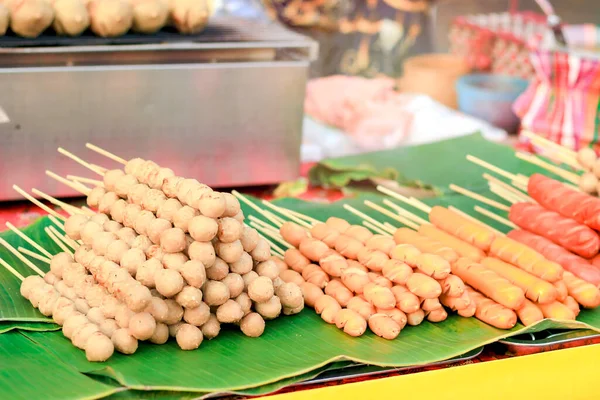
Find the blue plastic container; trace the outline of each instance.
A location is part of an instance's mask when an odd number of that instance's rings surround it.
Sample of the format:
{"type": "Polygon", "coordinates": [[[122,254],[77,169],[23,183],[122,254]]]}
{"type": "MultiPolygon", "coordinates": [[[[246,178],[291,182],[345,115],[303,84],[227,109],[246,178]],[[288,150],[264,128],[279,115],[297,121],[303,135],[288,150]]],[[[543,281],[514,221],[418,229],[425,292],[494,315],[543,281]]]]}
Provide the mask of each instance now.
{"type": "Polygon", "coordinates": [[[512,105],[519,95],[524,92],[530,82],[520,78],[506,76],[487,74],[472,74],[461,77],[456,84],[458,100],[459,110],[464,113],[481,119],[503,129],[509,133],[516,133],[519,125],[519,120],[512,110],[512,105]]]}

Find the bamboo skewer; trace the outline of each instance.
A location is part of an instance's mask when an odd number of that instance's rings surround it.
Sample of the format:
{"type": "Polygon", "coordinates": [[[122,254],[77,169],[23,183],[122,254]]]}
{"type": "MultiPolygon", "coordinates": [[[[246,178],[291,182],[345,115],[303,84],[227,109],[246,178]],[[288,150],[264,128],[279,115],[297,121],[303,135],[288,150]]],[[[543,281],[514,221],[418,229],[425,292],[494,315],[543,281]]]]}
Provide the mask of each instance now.
{"type": "Polygon", "coordinates": [[[43,277],[45,273],[18,251],[15,248],[2,238],[0,238],[0,245],[4,246],[7,250],[8,250],[16,257],[34,271],[38,274],[43,277]]]}
{"type": "Polygon", "coordinates": [[[83,166],[88,169],[96,173],[102,177],[105,173],[92,164],[87,162],[70,152],[66,150],[59,146],[58,151],[58,152],[66,156],[72,160],[83,166]]]}
{"type": "Polygon", "coordinates": [[[60,207],[66,212],[70,215],[77,214],[83,214],[83,211],[79,208],[66,203],[46,194],[46,193],[40,191],[32,187],[32,193],[36,194],[52,204],[60,207]]]}
{"type": "Polygon", "coordinates": [[[283,254],[285,251],[278,246],[271,242],[269,238],[277,241],[281,243],[286,247],[288,248],[292,248],[293,246],[283,240],[279,238],[271,231],[253,222],[251,222],[250,225],[252,227],[262,234],[261,235],[283,254]],[[270,238],[265,237],[265,235],[269,237],[270,238]]]}
{"type": "Polygon", "coordinates": [[[578,185],[580,179],[579,175],[573,173],[562,169],[554,165],[548,163],[538,158],[538,157],[523,153],[519,152],[515,153],[516,157],[522,160],[542,168],[572,183],[573,184],[578,185]]]}
{"type": "Polygon", "coordinates": [[[421,218],[416,215],[409,212],[403,208],[392,202],[384,198],[383,203],[394,210],[398,214],[410,219],[415,222],[421,225],[426,224],[430,223],[429,222],[421,218]]]}
{"type": "Polygon", "coordinates": [[[57,238],[67,245],[74,249],[77,249],[80,245],[65,235],[61,234],[55,227],[52,226],[48,228],[57,238]]]}
{"type": "Polygon", "coordinates": [[[453,184],[451,184],[450,189],[456,192],[464,195],[471,198],[498,209],[506,211],[510,211],[509,207],[505,205],[468,190],[453,184]]]}
{"type": "Polygon", "coordinates": [[[502,169],[487,162],[476,157],[471,155],[467,155],[466,157],[468,161],[469,161],[498,174],[512,181],[515,181],[522,185],[527,185],[528,179],[527,177],[516,175],[502,169]]]}
{"type": "Polygon", "coordinates": [[[22,247],[18,247],[18,251],[26,255],[39,261],[41,261],[47,264],[50,264],[51,260],[39,254],[27,249],[22,247]]]}
{"type": "Polygon", "coordinates": [[[362,224],[366,227],[379,234],[384,236],[391,237],[392,235],[386,231],[385,231],[382,229],[367,221],[362,221],[362,224]]]}
{"type": "Polygon", "coordinates": [[[59,219],[66,220],[66,217],[65,217],[33,197],[22,189],[16,185],[13,185],[13,189],[37,206],[48,213],[49,214],[54,216],[59,219]]]}
{"type": "Polygon", "coordinates": [[[483,173],[483,177],[490,183],[494,183],[499,186],[503,187],[506,190],[512,193],[520,198],[525,202],[529,201],[530,202],[535,202],[528,194],[524,193],[516,188],[493,176],[487,173],[483,173]]]}
{"type": "Polygon", "coordinates": [[[55,236],[54,232],[48,228],[44,228],[44,230],[49,237],[54,241],[56,245],[60,247],[62,251],[71,255],[73,255],[73,252],[69,249],[66,246],[57,236],[55,236]]]}
{"type": "Polygon", "coordinates": [[[515,196],[511,193],[506,191],[501,187],[498,186],[493,183],[490,183],[490,191],[510,203],[513,204],[517,203],[522,202],[519,198],[515,196]]]}
{"type": "Polygon", "coordinates": [[[399,222],[404,225],[416,230],[418,229],[419,225],[413,222],[407,218],[403,216],[397,215],[386,209],[368,200],[363,203],[367,206],[382,214],[387,216],[399,222]]]}
{"type": "Polygon", "coordinates": [[[286,209],[289,213],[312,224],[313,225],[320,223],[323,223],[323,221],[318,220],[314,218],[298,212],[288,209],[286,209]]]}
{"type": "Polygon", "coordinates": [[[474,209],[477,212],[505,225],[514,229],[518,228],[517,226],[510,221],[495,214],[490,211],[479,206],[475,206],[474,209]]]}
{"type": "Polygon", "coordinates": [[[566,148],[557,143],[551,141],[545,138],[530,131],[524,130],[521,133],[523,136],[528,138],[533,141],[537,141],[543,143],[543,147],[551,148],[558,152],[564,153],[575,159],[577,155],[575,151],[566,148]]]}
{"type": "Polygon", "coordinates": [[[13,232],[19,236],[22,239],[32,246],[37,250],[43,254],[50,258],[52,258],[52,254],[42,247],[36,242],[34,241],[29,237],[17,228],[11,223],[10,222],[6,222],[6,226],[13,232]]]}
{"type": "Polygon", "coordinates": [[[121,164],[126,165],[127,161],[124,159],[115,155],[115,154],[108,152],[108,151],[101,148],[90,143],[86,143],[86,147],[91,150],[121,164]]]}
{"type": "Polygon", "coordinates": [[[69,180],[76,182],[83,183],[87,183],[91,184],[95,186],[102,186],[103,188],[104,184],[103,181],[98,180],[89,178],[71,175],[68,175],[65,177],[69,180]]]}
{"type": "Polygon", "coordinates": [[[313,226],[307,222],[302,220],[287,212],[287,210],[283,208],[276,206],[273,204],[263,199],[261,203],[272,209],[276,211],[282,215],[293,221],[302,227],[310,229],[313,226]]]}
{"type": "Polygon", "coordinates": [[[377,190],[393,198],[403,202],[412,206],[424,212],[428,213],[431,209],[430,207],[422,203],[415,199],[414,200],[410,199],[380,185],[377,185],[377,190]]]}
{"type": "Polygon", "coordinates": [[[370,222],[381,229],[389,232],[393,234],[394,233],[396,229],[395,228],[391,230],[380,222],[375,220],[375,219],[366,214],[347,204],[344,204],[344,208],[348,211],[355,215],[356,215],[369,222],[370,222]]]}
{"type": "Polygon", "coordinates": [[[6,262],[4,259],[0,258],[0,264],[5,268],[18,279],[21,281],[25,280],[25,277],[22,275],[6,262]]]}
{"type": "Polygon", "coordinates": [[[52,172],[53,171],[46,170],[46,175],[60,182],[78,192],[87,196],[91,191],[91,189],[84,185],[78,182],[74,182],[64,178],[52,172]]]}
{"type": "Polygon", "coordinates": [[[275,217],[272,213],[269,213],[259,207],[237,191],[233,190],[231,193],[242,202],[250,207],[270,221],[277,227],[281,227],[284,221],[279,218],[272,218],[275,217]]]}
{"type": "Polygon", "coordinates": [[[62,224],[59,220],[52,216],[48,216],[48,217],[53,224],[59,228],[64,231],[64,224],[62,224]]]}
{"type": "Polygon", "coordinates": [[[395,232],[396,228],[394,226],[387,222],[385,222],[382,224],[392,232],[395,232]]]}

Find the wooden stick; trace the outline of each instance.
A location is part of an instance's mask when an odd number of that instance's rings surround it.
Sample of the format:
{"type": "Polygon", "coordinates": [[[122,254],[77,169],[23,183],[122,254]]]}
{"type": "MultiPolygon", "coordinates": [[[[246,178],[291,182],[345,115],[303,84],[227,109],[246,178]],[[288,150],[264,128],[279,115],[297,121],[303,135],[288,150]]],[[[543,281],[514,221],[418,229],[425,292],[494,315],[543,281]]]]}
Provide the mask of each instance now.
{"type": "Polygon", "coordinates": [[[483,173],[483,178],[489,181],[487,182],[492,182],[502,187],[506,190],[512,193],[522,199],[526,202],[527,201],[534,202],[534,200],[529,196],[521,191],[510,185],[487,173],[483,173]]]}
{"type": "Polygon", "coordinates": [[[18,247],[18,251],[30,257],[38,260],[43,262],[47,264],[50,264],[51,260],[39,254],[29,250],[22,247],[18,247]]]}
{"type": "Polygon", "coordinates": [[[300,219],[289,213],[283,208],[276,206],[273,204],[265,200],[262,200],[261,203],[274,210],[278,212],[289,219],[295,222],[299,225],[309,229],[313,226],[309,223],[300,219]]]}
{"type": "Polygon", "coordinates": [[[518,227],[510,221],[497,215],[490,211],[479,206],[475,206],[474,208],[476,212],[478,212],[494,220],[514,229],[517,229],[518,227]]]}
{"type": "Polygon", "coordinates": [[[513,181],[517,181],[523,184],[527,185],[527,177],[523,182],[523,178],[511,173],[491,164],[476,157],[471,155],[467,155],[466,157],[469,161],[481,166],[487,169],[513,181]]]}
{"type": "Polygon", "coordinates": [[[269,213],[259,207],[244,196],[235,190],[234,189],[231,193],[241,201],[256,211],[274,224],[275,226],[280,227],[283,223],[280,218],[271,218],[272,213],[269,213]]]}
{"type": "Polygon", "coordinates": [[[103,177],[104,173],[105,172],[103,172],[90,163],[89,163],[78,157],[72,153],[66,150],[59,146],[58,151],[58,152],[66,156],[79,164],[103,177]]]}
{"type": "Polygon", "coordinates": [[[28,200],[49,214],[54,216],[59,219],[66,220],[66,217],[62,215],[57,212],[36,199],[30,195],[22,189],[16,185],[13,185],[13,189],[16,191],[28,200]]]}
{"type": "Polygon", "coordinates": [[[391,232],[390,229],[380,222],[376,220],[370,216],[362,212],[347,204],[344,204],[343,207],[350,212],[364,219],[365,220],[370,222],[381,229],[386,231],[390,231],[390,233],[392,233],[396,231],[395,227],[391,232]]]}
{"type": "Polygon", "coordinates": [[[573,173],[562,169],[554,165],[548,163],[542,160],[537,157],[519,152],[515,153],[516,157],[532,164],[540,167],[576,185],[579,183],[580,177],[573,173]]]}
{"type": "Polygon", "coordinates": [[[576,152],[565,147],[557,143],[551,141],[545,138],[530,131],[526,130],[522,130],[521,133],[523,136],[528,138],[534,141],[538,141],[539,143],[543,143],[542,147],[546,147],[551,148],[559,152],[565,153],[575,158],[577,156],[576,152]]]}
{"type": "Polygon", "coordinates": [[[87,196],[91,193],[91,189],[84,185],[78,182],[74,182],[64,178],[52,172],[53,171],[46,170],[46,175],[62,183],[78,192],[83,194],[87,196]]]}
{"type": "Polygon", "coordinates": [[[98,180],[89,178],[71,175],[67,175],[66,178],[72,181],[82,183],[87,183],[91,184],[95,186],[99,186],[104,187],[104,185],[103,181],[98,180]]]}
{"type": "Polygon", "coordinates": [[[474,192],[468,190],[453,184],[450,184],[450,189],[458,193],[459,193],[493,207],[501,210],[508,211],[511,209],[508,206],[487,198],[474,192]]]}
{"type": "Polygon", "coordinates": [[[510,192],[507,191],[501,187],[496,185],[496,184],[491,182],[489,183],[490,191],[511,204],[522,202],[519,198],[515,196],[510,192]]]}
{"type": "Polygon", "coordinates": [[[69,249],[66,246],[59,238],[55,236],[54,232],[47,227],[48,228],[44,228],[44,230],[49,237],[60,247],[62,251],[71,255],[73,255],[73,252],[69,249]]]}
{"type": "Polygon", "coordinates": [[[43,254],[50,258],[53,258],[52,254],[42,247],[37,243],[34,241],[24,233],[17,228],[11,223],[10,222],[6,222],[6,226],[13,232],[32,246],[43,254]]]}
{"type": "Polygon", "coordinates": [[[453,206],[450,206],[449,209],[474,223],[478,224],[483,227],[489,229],[493,231],[497,234],[501,236],[505,236],[505,234],[494,228],[490,226],[475,218],[459,209],[453,206]]]}
{"type": "Polygon", "coordinates": [[[424,210],[428,210],[425,212],[429,213],[431,211],[432,207],[431,207],[418,199],[414,197],[410,197],[409,200],[414,204],[419,206],[416,208],[419,208],[424,211],[424,210]]]}
{"type": "Polygon", "coordinates": [[[430,213],[431,208],[421,203],[413,201],[389,189],[384,187],[385,186],[377,185],[377,190],[391,197],[410,205],[427,213],[430,213]]]}
{"type": "Polygon", "coordinates": [[[51,226],[50,225],[49,230],[52,231],[55,235],[56,237],[69,246],[74,249],[78,249],[80,245],[67,236],[60,233],[55,227],[51,226]]]}
{"type": "Polygon", "coordinates": [[[384,198],[383,203],[386,205],[391,208],[399,214],[405,217],[410,219],[420,225],[426,224],[430,223],[414,214],[409,212],[403,208],[392,202],[384,198]]]}
{"type": "Polygon", "coordinates": [[[321,221],[301,213],[286,208],[285,210],[291,214],[312,224],[313,225],[320,223],[324,223],[321,221]]]}
{"type": "MultiPolygon", "coordinates": [[[[261,236],[266,236],[265,235],[281,243],[286,247],[288,248],[292,248],[295,246],[293,246],[285,241],[285,240],[277,238],[272,232],[253,222],[252,221],[249,225],[261,233],[261,236]]],[[[280,249],[282,253],[286,252],[279,248],[279,251],[280,249]]],[[[271,244],[270,240],[265,237],[266,240],[267,239],[271,244]]]]}
{"type": "Polygon", "coordinates": [[[398,215],[370,201],[367,200],[363,202],[367,206],[395,220],[406,226],[416,230],[419,228],[419,225],[413,222],[407,218],[403,216],[398,215]]]}
{"type": "Polygon", "coordinates": [[[0,259],[0,265],[4,266],[8,271],[12,273],[15,277],[21,281],[22,281],[26,278],[22,275],[11,266],[4,260],[1,257],[0,259]]]}
{"type": "Polygon", "coordinates": [[[46,274],[41,270],[34,264],[19,252],[11,245],[6,241],[2,238],[0,238],[0,245],[2,245],[21,261],[38,274],[43,277],[46,274]]]}
{"type": "Polygon", "coordinates": [[[52,204],[60,207],[66,212],[70,215],[77,214],[83,214],[83,211],[79,208],[71,205],[67,203],[63,202],[36,189],[32,187],[32,192],[37,195],[43,198],[52,204]]]}
{"type": "Polygon", "coordinates": [[[279,230],[275,227],[264,221],[259,219],[253,215],[249,215],[249,220],[271,231],[272,231],[278,235],[280,235],[279,230]]]}
{"type": "Polygon", "coordinates": [[[367,221],[362,221],[362,224],[366,227],[379,234],[384,236],[391,237],[392,235],[386,231],[383,230],[379,228],[373,224],[367,221]]]}
{"type": "Polygon", "coordinates": [[[527,184],[523,184],[522,182],[518,181],[511,181],[511,184],[520,190],[525,191],[523,192],[528,192],[528,188],[527,184]]]}
{"type": "Polygon", "coordinates": [[[103,149],[90,143],[86,143],[86,147],[91,150],[121,164],[126,165],[127,161],[126,160],[111,153],[106,150],[103,149]]]}
{"type": "Polygon", "coordinates": [[[384,222],[383,225],[392,233],[394,233],[397,229],[397,228],[393,226],[393,225],[388,222],[384,222]]]}
{"type": "Polygon", "coordinates": [[[48,217],[53,224],[64,231],[64,224],[63,224],[57,219],[52,216],[48,216],[48,217]]]}

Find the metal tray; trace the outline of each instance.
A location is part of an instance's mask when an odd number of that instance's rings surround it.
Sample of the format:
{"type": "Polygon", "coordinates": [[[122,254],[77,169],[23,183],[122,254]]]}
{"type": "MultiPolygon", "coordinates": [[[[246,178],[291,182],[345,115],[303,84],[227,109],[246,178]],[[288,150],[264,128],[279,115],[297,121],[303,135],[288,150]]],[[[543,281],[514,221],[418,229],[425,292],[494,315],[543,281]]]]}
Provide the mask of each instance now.
{"type": "Polygon", "coordinates": [[[600,333],[592,330],[546,330],[541,332],[529,333],[509,338],[498,341],[498,345],[504,348],[505,352],[510,355],[526,355],[549,351],[600,343],[600,333]]]}

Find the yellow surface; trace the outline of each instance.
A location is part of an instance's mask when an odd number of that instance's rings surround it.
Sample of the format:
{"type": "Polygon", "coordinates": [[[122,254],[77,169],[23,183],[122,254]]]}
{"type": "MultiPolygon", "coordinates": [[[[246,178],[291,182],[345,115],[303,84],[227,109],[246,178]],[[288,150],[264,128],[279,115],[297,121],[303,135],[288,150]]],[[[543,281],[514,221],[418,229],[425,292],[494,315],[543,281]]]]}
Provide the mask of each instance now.
{"type": "Polygon", "coordinates": [[[487,400],[526,399],[561,400],[600,399],[600,387],[597,383],[600,376],[600,344],[501,360],[467,365],[463,366],[356,383],[302,391],[269,397],[270,400],[312,400],[319,399],[338,400],[423,399],[445,400],[450,399],[470,400],[487,400]]]}

